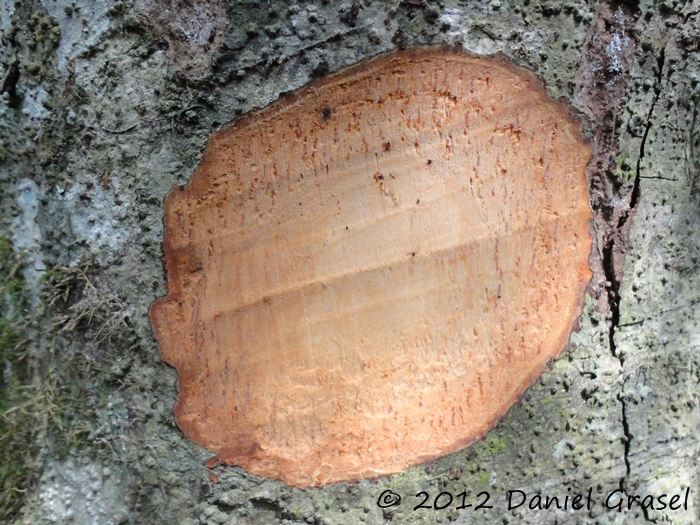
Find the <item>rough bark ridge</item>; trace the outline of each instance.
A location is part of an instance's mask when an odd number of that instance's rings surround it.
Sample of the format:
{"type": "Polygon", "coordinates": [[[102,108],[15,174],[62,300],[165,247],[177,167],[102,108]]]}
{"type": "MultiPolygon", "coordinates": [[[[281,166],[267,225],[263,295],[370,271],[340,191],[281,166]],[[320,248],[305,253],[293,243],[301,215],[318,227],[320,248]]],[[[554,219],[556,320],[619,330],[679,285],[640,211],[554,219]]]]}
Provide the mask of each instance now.
{"type": "Polygon", "coordinates": [[[0,4],[1,49],[0,150],[0,357],[4,374],[0,380],[0,520],[9,523],[386,523],[456,522],[461,523],[697,523],[699,450],[700,304],[700,123],[700,2],[678,0],[592,3],[577,0],[462,2],[379,2],[313,3],[134,0],[32,1],[0,4]],[[188,182],[212,129],[317,77],[396,47],[427,43],[461,46],[476,54],[501,53],[537,74],[553,97],[563,97],[586,117],[595,152],[590,167],[594,277],[583,316],[566,352],[481,443],[389,478],[303,490],[247,474],[241,469],[203,464],[209,454],[184,438],[172,421],[176,375],[160,358],[147,317],[148,306],[165,292],[161,256],[163,197],[172,185],[188,182]],[[592,492],[592,509],[507,510],[507,490],[546,495],[592,492]],[[480,492],[489,492],[491,509],[416,509],[420,490],[430,494],[430,506],[441,491],[475,504],[480,492]],[[631,496],[681,493],[691,486],[689,509],[652,509],[626,503],[631,496]],[[376,500],[387,489],[404,496],[401,505],[381,509],[376,500]],[[604,508],[605,497],[618,488],[623,510],[604,508]]]}

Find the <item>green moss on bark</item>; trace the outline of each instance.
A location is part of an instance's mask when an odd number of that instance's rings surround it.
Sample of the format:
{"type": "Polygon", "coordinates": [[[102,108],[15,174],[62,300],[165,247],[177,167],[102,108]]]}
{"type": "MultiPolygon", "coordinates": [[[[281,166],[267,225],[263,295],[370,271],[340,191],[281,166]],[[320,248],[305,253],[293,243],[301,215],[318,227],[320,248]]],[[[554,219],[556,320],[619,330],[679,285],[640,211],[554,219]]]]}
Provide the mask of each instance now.
{"type": "Polygon", "coordinates": [[[0,377],[0,520],[6,519],[14,513],[21,502],[23,490],[26,486],[29,478],[27,467],[35,450],[28,439],[30,432],[15,415],[22,410],[25,395],[23,387],[28,377],[26,353],[27,349],[26,322],[27,306],[25,291],[25,283],[20,272],[21,262],[14,252],[12,243],[8,238],[0,237],[0,315],[0,364],[3,373],[0,377]]]}

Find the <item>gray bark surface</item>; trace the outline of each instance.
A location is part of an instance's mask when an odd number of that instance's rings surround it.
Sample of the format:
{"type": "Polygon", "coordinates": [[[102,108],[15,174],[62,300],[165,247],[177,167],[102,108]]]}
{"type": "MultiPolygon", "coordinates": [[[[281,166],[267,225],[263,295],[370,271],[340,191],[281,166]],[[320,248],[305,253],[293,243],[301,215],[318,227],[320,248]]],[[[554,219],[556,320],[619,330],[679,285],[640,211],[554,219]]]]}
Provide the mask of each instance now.
{"type": "Polygon", "coordinates": [[[495,523],[564,524],[700,523],[698,472],[700,405],[700,1],[673,0],[611,1],[558,0],[285,2],[226,0],[0,0],[0,185],[0,365],[0,522],[22,524],[274,524],[495,523]],[[477,54],[501,53],[519,65],[535,71],[552,97],[564,99],[581,117],[594,150],[588,172],[593,213],[591,267],[594,272],[579,327],[560,357],[482,441],[466,449],[390,477],[303,490],[247,474],[241,467],[204,466],[211,454],[183,436],[173,419],[177,374],[161,360],[147,315],[150,304],[167,291],[161,257],[163,197],[173,185],[187,183],[204,149],[211,130],[320,76],[397,47],[419,44],[457,45],[477,54]],[[587,509],[537,509],[534,496],[589,495],[594,503],[587,509]],[[428,492],[431,507],[440,492],[450,492],[456,502],[444,509],[414,509],[428,492]],[[402,504],[382,509],[377,499],[386,489],[402,496],[402,504]],[[526,504],[508,511],[508,490],[526,493],[526,504]],[[486,492],[493,508],[475,510],[486,492]],[[680,509],[669,509],[671,495],[680,494],[680,509]],[[472,507],[458,510],[461,492],[472,507]],[[658,509],[661,494],[668,494],[666,509],[658,509]]]}

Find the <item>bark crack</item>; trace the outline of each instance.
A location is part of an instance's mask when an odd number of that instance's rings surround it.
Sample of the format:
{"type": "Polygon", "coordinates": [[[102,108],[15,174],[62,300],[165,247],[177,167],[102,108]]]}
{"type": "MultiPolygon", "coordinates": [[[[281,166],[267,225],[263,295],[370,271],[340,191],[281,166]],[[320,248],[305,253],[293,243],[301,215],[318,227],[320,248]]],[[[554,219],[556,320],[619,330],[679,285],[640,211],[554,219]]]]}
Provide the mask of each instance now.
{"type": "MultiPolygon", "coordinates": [[[[612,355],[617,358],[624,373],[625,356],[619,355],[615,342],[615,334],[620,325],[620,290],[621,278],[615,270],[614,257],[616,240],[635,211],[639,203],[642,163],[645,156],[645,147],[652,124],[653,113],[660,97],[663,72],[665,60],[665,50],[663,46],[657,58],[657,72],[653,98],[646,118],[645,127],[640,146],[636,166],[635,176],[630,194],[629,206],[619,217],[615,235],[610,236],[603,250],[603,267],[606,274],[611,321],[609,332],[609,342],[612,355]]],[[[624,452],[625,474],[620,480],[620,489],[627,495],[625,484],[631,473],[631,443],[634,438],[630,428],[627,412],[628,408],[628,402],[624,394],[620,392],[618,399],[621,405],[621,419],[624,436],[624,452]]],[[[657,520],[650,517],[648,509],[642,506],[642,511],[646,522],[657,523],[657,520]]],[[[625,233],[626,238],[629,233],[625,233]]]]}
{"type": "MultiPolygon", "coordinates": [[[[663,48],[657,57],[653,96],[645,119],[638,156],[631,180],[620,177],[618,156],[620,152],[619,135],[625,98],[628,92],[629,72],[634,59],[634,50],[639,37],[635,29],[635,21],[640,13],[637,3],[608,0],[600,3],[587,38],[587,49],[581,70],[582,98],[592,118],[594,145],[589,170],[591,185],[591,205],[596,218],[594,233],[599,258],[591,265],[595,276],[592,285],[598,299],[598,310],[607,317],[607,336],[610,354],[618,363],[624,386],[625,358],[618,348],[615,340],[620,324],[621,285],[626,254],[629,250],[631,220],[639,206],[641,173],[655,109],[660,96],[665,58],[663,48]]],[[[626,489],[632,474],[632,451],[633,429],[630,417],[630,401],[622,391],[616,395],[620,406],[624,471],[618,482],[622,493],[630,497],[626,489]]],[[[642,509],[647,522],[653,522],[646,509],[642,509]]]]}
{"type": "MultiPolygon", "coordinates": [[[[628,207],[619,217],[615,234],[620,233],[636,210],[639,201],[642,164],[645,154],[645,147],[652,124],[652,117],[661,92],[661,86],[665,56],[665,49],[662,47],[657,58],[658,69],[654,89],[654,95],[646,118],[645,127],[640,146],[639,153],[636,164],[636,169],[628,207]]],[[[614,257],[614,250],[618,235],[610,235],[603,249],[603,266],[607,281],[606,285],[608,289],[609,305],[611,316],[611,325],[609,333],[610,348],[613,356],[620,360],[620,364],[624,366],[624,356],[618,356],[614,336],[619,325],[620,313],[620,290],[621,278],[615,270],[614,257]]]]}

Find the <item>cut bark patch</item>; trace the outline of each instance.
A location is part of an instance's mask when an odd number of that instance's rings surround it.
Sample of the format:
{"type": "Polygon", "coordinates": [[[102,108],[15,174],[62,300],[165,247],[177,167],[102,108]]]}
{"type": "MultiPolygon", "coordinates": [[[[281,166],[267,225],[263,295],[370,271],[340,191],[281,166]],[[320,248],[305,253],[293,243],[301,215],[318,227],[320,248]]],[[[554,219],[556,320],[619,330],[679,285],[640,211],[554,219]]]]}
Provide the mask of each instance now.
{"type": "Polygon", "coordinates": [[[215,452],[222,461],[243,466],[251,472],[301,486],[384,475],[462,448],[483,435],[562,350],[579,313],[590,272],[588,268],[590,211],[584,171],[590,152],[564,106],[547,98],[535,77],[500,60],[478,58],[440,48],[420,48],[391,53],[322,79],[213,133],[202,162],[187,187],[173,189],[167,197],[164,248],[170,294],[156,302],[150,312],[164,358],[178,369],[180,394],[176,407],[177,421],[187,436],[215,452]]]}

